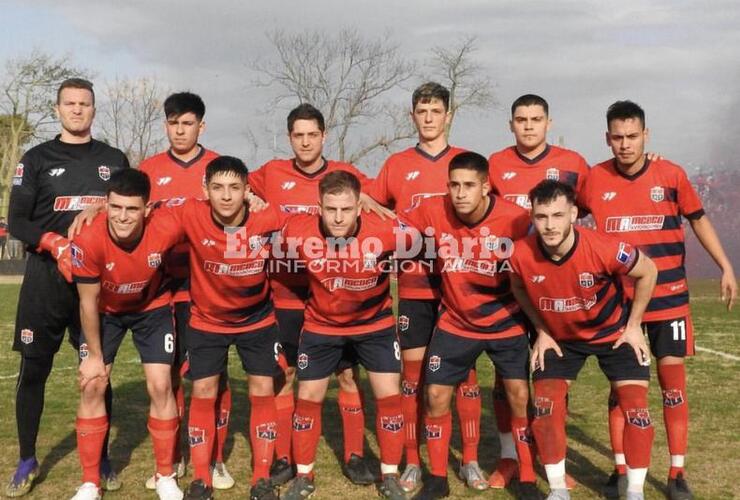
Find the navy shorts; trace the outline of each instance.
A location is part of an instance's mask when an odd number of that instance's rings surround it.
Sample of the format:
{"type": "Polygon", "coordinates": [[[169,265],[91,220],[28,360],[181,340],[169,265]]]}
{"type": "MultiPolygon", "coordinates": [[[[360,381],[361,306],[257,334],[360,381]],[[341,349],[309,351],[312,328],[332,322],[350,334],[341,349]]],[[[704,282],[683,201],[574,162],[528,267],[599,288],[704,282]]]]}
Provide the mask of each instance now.
{"type": "Polygon", "coordinates": [[[631,345],[623,344],[617,349],[613,349],[614,342],[592,344],[585,342],[573,341],[575,342],[557,342],[563,354],[562,359],[552,350],[548,350],[545,355],[545,371],[538,369],[533,372],[534,381],[545,379],[558,379],[575,380],[579,372],[582,368],[587,358],[592,355],[596,356],[600,367],[602,371],[610,381],[635,380],[650,380],[650,367],[640,365],[631,345]]]}
{"type": "Polygon", "coordinates": [[[431,340],[438,317],[439,304],[439,300],[420,300],[400,299],[398,307],[398,333],[402,350],[424,347],[428,346],[431,340]]]}
{"type": "Polygon", "coordinates": [[[650,322],[644,322],[643,325],[649,339],[651,351],[656,358],[660,358],[668,356],[683,357],[694,355],[694,348],[693,325],[691,315],[674,319],[650,322]]]}

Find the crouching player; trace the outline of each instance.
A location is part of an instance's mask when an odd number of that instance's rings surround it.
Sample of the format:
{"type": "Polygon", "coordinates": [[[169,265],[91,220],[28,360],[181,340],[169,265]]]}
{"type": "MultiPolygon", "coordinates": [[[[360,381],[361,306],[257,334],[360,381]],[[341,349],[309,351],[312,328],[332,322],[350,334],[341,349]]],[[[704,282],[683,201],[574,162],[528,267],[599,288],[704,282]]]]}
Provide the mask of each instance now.
{"type": "Polygon", "coordinates": [[[425,199],[419,207],[400,217],[418,230],[432,234],[442,281],[442,295],[440,313],[430,345],[424,378],[427,396],[426,416],[424,420],[431,475],[415,498],[424,499],[442,498],[449,495],[447,476],[448,455],[452,429],[450,407],[455,386],[463,382],[481,354],[486,351],[502,378],[512,410],[511,423],[517,437],[515,441],[519,458],[521,490],[519,497],[537,496],[527,415],[528,393],[528,361],[529,347],[524,316],[510,291],[508,258],[513,240],[525,237],[530,225],[527,211],[490,193],[487,160],[474,152],[463,152],[451,159],[448,169],[448,194],[425,199]]]}
{"type": "Polygon", "coordinates": [[[511,260],[513,272],[511,280],[513,293],[534,325],[537,335],[531,359],[534,383],[535,413],[532,428],[549,483],[551,500],[569,499],[565,478],[566,435],[565,428],[567,391],[588,357],[594,355],[616,394],[626,421],[624,436],[628,480],[627,499],[643,499],[643,486],[649,464],[654,432],[648,409],[649,352],[641,327],[642,317],[655,285],[657,272],[653,261],[628,243],[574,225],[578,212],[573,188],[559,181],[547,180],[538,184],[530,193],[535,234],[516,242],[511,260]],[[624,274],[635,279],[635,292],[632,304],[624,296],[622,282],[624,274]]]}
{"type": "Polygon", "coordinates": [[[389,261],[396,248],[395,222],[381,219],[373,213],[360,215],[360,182],[356,176],[346,171],[333,171],[323,177],[319,184],[319,215],[297,215],[288,222],[283,232],[283,247],[295,266],[308,272],[310,292],[297,354],[298,396],[293,423],[292,446],[298,474],[282,497],[293,500],[309,497],[314,491],[314,464],[321,431],[321,412],[330,377],[337,369],[346,348],[352,348],[367,372],[377,405],[376,430],[380,448],[382,481],[380,491],[383,496],[393,499],[404,499],[405,495],[399,482],[398,471],[404,440],[400,387],[401,356],[389,290],[390,270],[389,261]]]}
{"type": "Polygon", "coordinates": [[[83,473],[83,484],[78,489],[75,500],[100,499],[100,482],[99,465],[104,438],[109,425],[104,396],[115,357],[126,331],[130,329],[143,365],[150,402],[148,427],[152,440],[156,465],[156,491],[160,499],[177,500],[184,498],[178,487],[173,469],[173,458],[178,428],[177,408],[171,387],[171,367],[174,357],[174,328],[168,288],[162,286],[162,257],[178,240],[175,220],[168,214],[163,212],[147,218],[150,183],[146,174],[127,168],[112,175],[107,192],[106,209],[74,239],[71,251],[74,277],[80,295],[80,313],[83,336],[80,351],[79,381],[81,390],[81,398],[76,421],[78,450],[83,473]]]}

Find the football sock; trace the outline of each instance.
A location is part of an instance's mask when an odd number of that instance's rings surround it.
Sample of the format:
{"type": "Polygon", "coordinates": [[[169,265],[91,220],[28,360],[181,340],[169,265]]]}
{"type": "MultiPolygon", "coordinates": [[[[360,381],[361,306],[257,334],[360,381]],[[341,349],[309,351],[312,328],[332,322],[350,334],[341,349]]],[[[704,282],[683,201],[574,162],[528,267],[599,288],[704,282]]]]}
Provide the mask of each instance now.
{"type": "Polygon", "coordinates": [[[423,371],[423,360],[415,360],[411,361],[404,361],[402,371],[402,408],[405,425],[405,440],[404,444],[407,464],[420,465],[419,450],[419,445],[417,433],[417,427],[420,423],[421,415],[421,410],[423,407],[423,388],[420,383],[423,371]]]}
{"type": "Polygon", "coordinates": [[[293,422],[292,449],[297,471],[299,475],[312,475],[318,443],[322,430],[322,403],[314,402],[298,398],[297,400],[293,422]]]}
{"type": "Polygon", "coordinates": [[[424,422],[424,426],[431,473],[434,476],[446,477],[447,473],[449,449],[452,430],[452,418],[449,411],[443,415],[435,417],[426,415],[424,422]]]}
{"type": "Polygon", "coordinates": [[[269,479],[269,470],[273,459],[275,442],[277,435],[277,415],[274,396],[250,396],[250,441],[252,452],[253,475],[251,484],[254,485],[259,479],[269,479]]]}
{"type": "Polygon", "coordinates": [[[276,395],[275,400],[277,415],[278,434],[275,444],[275,451],[277,459],[286,459],[289,463],[293,463],[291,451],[291,440],[293,415],[295,407],[294,396],[292,392],[291,393],[276,395]]]}
{"type": "Polygon", "coordinates": [[[16,420],[20,449],[20,457],[23,461],[36,456],[36,442],[44,405],[45,385],[52,367],[53,357],[34,358],[22,357],[16,387],[16,420]]]}
{"type": "Polygon", "coordinates": [[[397,394],[383,398],[376,399],[377,412],[376,417],[376,431],[380,452],[381,464],[388,466],[396,466],[400,463],[404,447],[404,417],[402,411],[401,395],[397,394]]]}
{"type": "Polygon", "coordinates": [[[362,400],[359,392],[349,392],[339,389],[337,402],[342,420],[344,443],[344,462],[348,462],[352,454],[363,456],[364,424],[365,426],[362,400]]]}
{"type": "MultiPolygon", "coordinates": [[[[535,412],[532,428],[541,462],[545,466],[559,463],[565,459],[566,451],[566,434],[565,430],[566,412],[566,396],[568,388],[565,380],[559,379],[543,379],[534,382],[535,412]]],[[[548,472],[548,481],[550,476],[548,472]]]]}
{"type": "Polygon", "coordinates": [[[82,468],[82,483],[90,482],[100,487],[100,470],[101,454],[104,438],[109,426],[107,414],[102,416],[91,418],[77,418],[76,423],[77,445],[80,463],[82,468]]]}
{"type": "Polygon", "coordinates": [[[173,472],[173,464],[175,444],[178,434],[179,420],[177,417],[170,419],[159,419],[149,415],[147,425],[152,441],[153,449],[156,465],[156,471],[163,476],[170,476],[173,472]]]}
{"type": "Polygon", "coordinates": [[[628,469],[648,468],[650,461],[650,456],[654,435],[654,428],[651,421],[648,409],[648,387],[631,384],[621,386],[616,389],[620,407],[624,413],[625,417],[624,444],[625,455],[628,469]]]}
{"type": "Polygon", "coordinates": [[[188,428],[188,433],[190,449],[190,458],[194,468],[193,475],[194,480],[200,479],[208,486],[212,486],[210,468],[215,432],[215,398],[200,398],[192,397],[191,401],[188,428]]]}
{"type": "MultiPolygon", "coordinates": [[[[216,400],[216,410],[218,416],[216,422],[216,440],[214,444],[214,457],[216,463],[223,463],[224,459],[223,454],[225,442],[228,434],[228,427],[232,403],[232,394],[228,382],[225,382],[222,390],[220,391],[216,400]]],[[[227,375],[225,372],[220,376],[223,380],[227,375]]]]}
{"type": "Polygon", "coordinates": [[[536,478],[533,466],[533,437],[527,417],[512,417],[511,424],[512,434],[516,437],[515,442],[519,465],[519,473],[520,481],[525,482],[535,482],[536,478]]]}
{"type": "Polygon", "coordinates": [[[477,382],[477,375],[475,369],[471,369],[469,373],[466,381],[458,386],[455,400],[460,424],[463,453],[462,459],[463,465],[478,460],[478,447],[480,439],[481,400],[480,393],[480,388],[477,382]]]}
{"type": "Polygon", "coordinates": [[[612,388],[609,395],[608,404],[608,423],[611,447],[615,458],[615,470],[620,474],[626,474],[626,463],[624,459],[624,448],[623,443],[624,427],[625,423],[624,419],[624,415],[619,405],[616,390],[612,388]]]}
{"type": "Polygon", "coordinates": [[[113,402],[112,386],[108,382],[104,396],[105,407],[108,418],[109,425],[107,429],[104,437],[101,455],[102,459],[107,459],[108,457],[109,442],[110,436],[110,423],[112,420],[112,400],[113,402]]]}
{"type": "Polygon", "coordinates": [[[669,476],[675,479],[679,473],[683,472],[688,440],[688,429],[689,411],[686,390],[686,381],[685,364],[679,364],[658,365],[658,376],[663,398],[663,415],[667,435],[669,452],[671,456],[671,464],[669,476]]]}

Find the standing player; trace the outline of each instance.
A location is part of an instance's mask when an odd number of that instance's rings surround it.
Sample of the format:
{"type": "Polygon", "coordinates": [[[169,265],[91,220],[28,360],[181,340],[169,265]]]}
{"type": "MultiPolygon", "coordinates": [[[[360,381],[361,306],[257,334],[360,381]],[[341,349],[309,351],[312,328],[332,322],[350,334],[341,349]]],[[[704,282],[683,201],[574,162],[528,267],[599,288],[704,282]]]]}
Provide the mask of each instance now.
{"type": "MultiPolygon", "coordinates": [[[[7,496],[20,496],[29,492],[38,473],[36,443],[44,402],[45,385],[53,364],[53,359],[61,344],[66,327],[70,329],[70,341],[76,348],[79,344],[79,309],[77,292],[71,281],[71,262],[69,254],[69,241],[64,237],[71,222],[80,210],[104,200],[107,182],[115,171],[130,167],[123,152],[91,138],[91,129],[95,113],[95,100],[92,83],[76,78],[63,81],[57,92],[56,113],[62,128],[60,135],[27,151],[16,168],[10,200],[9,223],[11,234],[25,243],[30,254],[27,264],[18,304],[13,348],[22,354],[16,393],[16,419],[20,451],[19,463],[6,489],[7,496]]],[[[101,468],[104,489],[117,489],[121,486],[110,466],[105,443],[101,468]]],[[[106,411],[110,415],[111,393],[109,388],[106,395],[106,411]]]]}
{"type": "Polygon", "coordinates": [[[508,255],[513,240],[526,236],[530,224],[527,211],[494,195],[489,195],[488,166],[485,158],[476,153],[467,152],[456,155],[449,164],[448,195],[431,198],[401,217],[420,231],[434,230],[435,249],[442,282],[441,312],[429,347],[425,379],[427,398],[425,425],[427,446],[432,474],[416,498],[431,499],[444,497],[449,494],[447,471],[451,424],[450,405],[454,388],[465,379],[481,353],[486,352],[502,376],[513,411],[509,427],[514,429],[520,466],[520,489],[518,498],[540,498],[535,483],[527,410],[529,398],[527,365],[529,350],[524,317],[509,288],[508,255]]]}
{"type": "MultiPolygon", "coordinates": [[[[413,92],[411,117],[417,129],[419,142],[416,146],[390,156],[383,166],[369,193],[376,201],[401,213],[417,206],[425,198],[446,193],[449,160],[464,150],[448,145],[445,131],[450,119],[449,108],[450,91],[438,84],[430,82],[420,86],[413,92]]],[[[420,484],[421,474],[417,426],[421,424],[423,393],[419,389],[422,377],[424,359],[437,318],[440,297],[438,277],[429,272],[429,266],[419,265],[415,271],[410,269],[400,274],[398,284],[399,306],[399,332],[403,358],[402,397],[406,427],[406,468],[401,477],[401,484],[407,492],[414,490],[420,484]]],[[[456,398],[456,404],[460,423],[463,447],[463,459],[460,474],[471,488],[484,489],[489,486],[477,462],[481,408],[480,392],[474,369],[469,378],[459,385],[456,398]]]]}
{"type": "Polygon", "coordinates": [[[151,435],[156,463],[156,491],[161,500],[180,500],[184,495],[177,485],[173,462],[178,426],[177,408],[172,391],[170,374],[175,351],[174,322],[170,305],[171,293],[163,282],[162,257],[177,241],[173,218],[163,210],[147,219],[150,184],[147,175],[128,168],[113,175],[108,188],[106,213],[98,216],[72,243],[72,270],[80,298],[80,317],[82,326],[80,376],[81,397],[76,421],[78,450],[83,471],[82,485],[74,496],[75,500],[100,499],[100,459],[104,437],[109,426],[104,401],[104,395],[116,354],[126,332],[130,328],[142,361],[151,403],[147,425],[151,435]]]}
{"type": "MultiPolygon", "coordinates": [[[[199,95],[188,92],[171,94],[164,102],[165,126],[170,148],[143,161],[139,169],[148,174],[152,182],[151,199],[155,202],[164,202],[177,198],[202,198],[206,165],[219,154],[203,147],[198,141],[205,128],[205,105],[199,95]]],[[[184,392],[179,375],[181,365],[186,362],[187,343],[186,334],[190,310],[188,251],[188,244],[182,244],[171,253],[166,265],[167,274],[171,277],[174,291],[173,302],[175,312],[177,355],[172,379],[177,401],[179,419],[183,418],[185,407],[184,392]]],[[[235,484],[224,463],[223,454],[232,402],[226,371],[219,381],[219,394],[217,398],[217,409],[216,439],[214,447],[213,487],[219,489],[229,489],[235,484]]],[[[180,440],[178,440],[176,457],[178,478],[185,474],[185,463],[180,450],[180,440]]],[[[153,475],[146,482],[147,489],[154,489],[155,483],[153,475]]]]}
{"type": "Polygon", "coordinates": [[[321,413],[330,375],[336,371],[348,346],[352,348],[367,371],[377,406],[376,431],[380,449],[382,482],[379,492],[385,497],[397,500],[404,499],[405,495],[399,483],[398,467],[403,451],[403,419],[400,390],[401,355],[395,326],[390,293],[390,260],[396,248],[396,223],[373,214],[360,215],[360,180],[350,172],[336,171],[326,175],[319,184],[320,215],[300,215],[289,221],[284,229],[283,234],[287,257],[294,257],[294,263],[308,273],[310,292],[297,357],[299,388],[293,423],[292,447],[298,473],[283,498],[297,500],[308,497],[315,491],[313,470],[321,429],[321,413]]]}
{"type": "MultiPolygon", "coordinates": [[[[599,231],[618,235],[654,259],[659,271],[657,288],[643,318],[653,353],[658,361],[658,377],[663,397],[663,412],[671,458],[668,486],[669,497],[673,499],[690,499],[692,495],[684,476],[684,461],[688,438],[688,409],[684,357],[694,354],[693,329],[689,306],[689,294],[684,265],[685,255],[682,216],[687,218],[698,239],[722,271],[721,294],[730,309],[737,294],[737,285],[732,266],[708,217],[704,212],[700,199],[680,166],[668,161],[646,158],[644,150],[648,135],[644,112],[636,103],[620,100],[608,108],[606,140],[615,157],[595,166],[580,196],[580,204],[592,213],[599,231]]],[[[610,408],[610,434],[617,467],[608,484],[608,493],[615,496],[619,482],[624,483],[624,454],[621,439],[624,420],[611,403],[610,408]]]]}
{"type": "MultiPolygon", "coordinates": [[[[301,104],[290,112],[287,118],[288,137],[295,156],[291,159],[269,161],[250,176],[250,188],[261,199],[285,213],[318,213],[318,185],[326,174],[339,170],[349,171],[357,177],[366,186],[369,180],[351,164],[327,160],[322,155],[326,135],[324,118],[320,111],[309,104],[301,104]]],[[[294,408],[293,382],[295,375],[299,336],[303,325],[305,303],[308,293],[307,276],[282,270],[278,264],[270,279],[279,327],[280,342],[288,364],[276,402],[278,417],[278,436],[275,447],[277,459],[271,470],[271,481],[279,486],[291,479],[294,474],[291,450],[291,426],[294,408]]],[[[339,386],[338,403],[344,431],[344,455],[343,472],[354,484],[373,484],[374,478],[363,458],[364,414],[361,397],[353,375],[354,356],[348,354],[339,367],[338,376],[339,386]]],[[[360,198],[365,207],[377,209],[376,202],[363,193],[360,198]]]]}
{"type": "Polygon", "coordinates": [[[649,353],[640,325],[655,284],[657,273],[655,266],[649,258],[628,243],[587,229],[573,227],[578,214],[573,187],[558,181],[546,180],[537,185],[530,193],[535,234],[515,242],[512,258],[512,291],[534,326],[537,335],[530,364],[533,370],[535,415],[532,426],[541,461],[544,465],[551,491],[548,500],[570,499],[565,480],[566,435],[565,430],[567,391],[588,357],[594,354],[617,395],[618,403],[628,422],[624,434],[628,479],[627,500],[643,499],[643,486],[649,464],[654,431],[648,409],[649,353]],[[632,303],[624,297],[622,279],[626,274],[635,279],[635,293],[632,303]]]}

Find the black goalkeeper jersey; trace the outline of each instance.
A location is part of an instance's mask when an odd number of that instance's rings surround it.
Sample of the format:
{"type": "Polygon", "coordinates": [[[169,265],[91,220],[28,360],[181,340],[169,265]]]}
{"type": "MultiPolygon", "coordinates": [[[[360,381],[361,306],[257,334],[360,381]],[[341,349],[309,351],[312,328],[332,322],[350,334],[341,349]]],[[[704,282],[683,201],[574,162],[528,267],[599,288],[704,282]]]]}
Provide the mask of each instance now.
{"type": "Polygon", "coordinates": [[[53,232],[65,236],[68,228],[79,211],[105,199],[108,181],[114,172],[123,168],[129,168],[129,163],[123,152],[94,139],[84,144],[71,144],[62,142],[58,137],[38,145],[26,152],[15,170],[9,208],[9,224],[11,234],[25,243],[30,251],[35,252],[42,235],[47,232],[53,232]]]}

